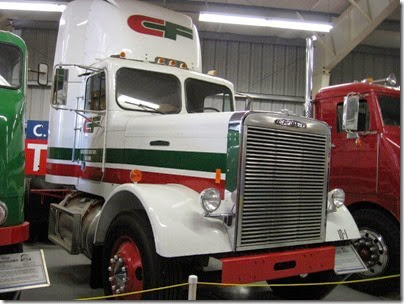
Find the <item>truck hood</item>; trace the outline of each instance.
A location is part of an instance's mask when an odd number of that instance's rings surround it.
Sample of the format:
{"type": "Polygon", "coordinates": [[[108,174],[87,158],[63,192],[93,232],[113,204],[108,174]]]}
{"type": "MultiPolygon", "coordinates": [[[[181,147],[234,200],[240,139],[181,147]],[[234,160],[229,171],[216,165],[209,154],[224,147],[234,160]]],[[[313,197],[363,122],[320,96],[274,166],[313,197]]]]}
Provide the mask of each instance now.
{"type": "Polygon", "coordinates": [[[234,113],[230,112],[224,113],[198,113],[186,115],[164,115],[141,117],[131,120],[127,124],[125,134],[125,145],[127,148],[150,149],[162,149],[172,151],[203,152],[212,153],[226,153],[227,147],[227,137],[230,119],[234,113]]]}

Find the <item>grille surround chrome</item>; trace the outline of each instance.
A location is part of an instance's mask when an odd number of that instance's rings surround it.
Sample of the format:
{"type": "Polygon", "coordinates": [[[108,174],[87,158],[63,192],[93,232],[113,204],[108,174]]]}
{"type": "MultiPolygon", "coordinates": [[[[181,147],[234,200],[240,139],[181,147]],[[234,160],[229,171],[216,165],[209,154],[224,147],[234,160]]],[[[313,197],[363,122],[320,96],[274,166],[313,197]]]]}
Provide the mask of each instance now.
{"type": "MultiPolygon", "coordinates": [[[[293,119],[307,125],[305,129],[298,129],[286,126],[281,126],[275,123],[275,119],[284,118],[286,116],[279,113],[251,113],[245,117],[242,127],[242,133],[240,147],[241,156],[239,180],[236,237],[236,251],[283,247],[324,242],[325,238],[327,186],[330,145],[330,131],[328,125],[312,119],[293,116],[293,119]],[[299,183],[310,189],[317,184],[316,202],[301,205],[301,195],[293,201],[288,201],[287,196],[281,194],[281,198],[273,197],[273,192],[269,191],[266,196],[271,199],[276,198],[277,202],[272,201],[258,200],[258,204],[252,205],[251,199],[252,195],[249,188],[247,164],[251,159],[251,147],[247,147],[250,141],[248,135],[254,130],[264,129],[264,133],[268,131],[273,133],[284,134],[306,138],[319,138],[321,143],[320,156],[322,162],[318,162],[316,148],[303,151],[302,159],[304,166],[308,160],[312,159],[314,163],[312,169],[305,171],[305,167],[300,171],[289,170],[290,161],[289,157],[297,154],[290,154],[293,150],[288,152],[288,147],[278,148],[278,144],[268,148],[268,152],[275,153],[275,162],[277,166],[276,158],[284,157],[285,168],[279,172],[276,165],[272,170],[277,174],[291,173],[291,177],[286,176],[285,183],[286,188],[294,183],[287,180],[292,177],[296,172],[300,174],[299,183]],[[310,232],[310,221],[308,217],[302,217],[303,213],[314,216],[315,226],[313,237],[303,231],[310,232]],[[287,227],[286,220],[290,216],[293,222],[297,216],[303,224],[287,227]],[[315,172],[315,179],[305,181],[304,176],[310,174],[315,172]],[[288,233],[295,234],[297,229],[297,238],[288,239],[288,233]],[[280,205],[279,200],[285,200],[288,205],[280,205]],[[282,225],[276,224],[278,219],[282,225]],[[299,204],[300,210],[295,208],[299,204]],[[276,235],[281,236],[278,240],[276,235]],[[272,222],[265,220],[269,218],[272,222]],[[317,171],[320,165],[321,170],[317,171]],[[309,154],[315,151],[313,155],[309,154]],[[251,234],[252,238],[248,239],[251,234]]],[[[274,184],[270,185],[271,181],[266,174],[267,167],[262,170],[263,174],[258,181],[262,181],[261,187],[263,188],[283,186],[281,181],[272,177],[274,184]]],[[[258,170],[256,175],[260,176],[258,170]]],[[[271,153],[268,158],[270,161],[271,153]]]]}

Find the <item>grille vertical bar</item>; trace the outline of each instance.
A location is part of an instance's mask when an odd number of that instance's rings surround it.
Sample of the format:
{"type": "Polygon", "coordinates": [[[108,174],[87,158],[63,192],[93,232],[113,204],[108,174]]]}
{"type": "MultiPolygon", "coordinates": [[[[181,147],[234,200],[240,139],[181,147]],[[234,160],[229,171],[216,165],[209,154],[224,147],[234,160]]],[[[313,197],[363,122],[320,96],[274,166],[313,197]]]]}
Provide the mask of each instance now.
{"type": "Polygon", "coordinates": [[[240,218],[238,230],[238,249],[268,248],[281,246],[320,242],[323,236],[324,230],[325,211],[324,196],[327,178],[327,135],[276,129],[249,125],[245,127],[245,157],[242,164],[243,180],[240,193],[242,197],[239,214],[240,218]]]}

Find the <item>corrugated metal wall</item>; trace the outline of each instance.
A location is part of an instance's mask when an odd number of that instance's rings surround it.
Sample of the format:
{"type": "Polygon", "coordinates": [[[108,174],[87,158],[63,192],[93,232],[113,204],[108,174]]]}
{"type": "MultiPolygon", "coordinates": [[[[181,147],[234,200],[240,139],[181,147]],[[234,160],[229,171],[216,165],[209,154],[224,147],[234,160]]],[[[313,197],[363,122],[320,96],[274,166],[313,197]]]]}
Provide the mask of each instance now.
{"type": "MultiPolygon", "coordinates": [[[[265,99],[254,98],[253,109],[268,110],[278,111],[285,108],[290,110],[297,114],[303,114],[303,107],[301,103],[284,101],[284,96],[290,97],[290,100],[294,100],[298,97],[302,98],[304,94],[305,62],[305,50],[304,46],[253,42],[222,40],[201,38],[203,70],[204,74],[210,70],[217,70],[217,75],[230,81],[234,84],[236,92],[268,95],[272,96],[265,99]],[[282,100],[277,100],[279,97],[283,96],[282,100]]],[[[237,101],[237,109],[241,110],[244,109],[244,101],[237,101]]]]}
{"type": "MultiPolygon", "coordinates": [[[[269,37],[247,37],[227,34],[201,33],[203,72],[205,73],[213,69],[217,70],[219,76],[234,82],[236,92],[255,94],[252,109],[276,111],[287,109],[302,116],[304,112],[303,108],[305,77],[305,42],[301,40],[288,40],[269,37]]],[[[400,50],[359,46],[332,70],[331,77],[331,84],[343,83],[363,79],[370,76],[376,78],[383,78],[393,71],[400,80],[400,50]]],[[[33,69],[37,68],[38,63],[47,63],[52,71],[57,34],[57,30],[37,29],[26,28],[16,32],[26,41],[29,51],[29,67],[33,69]]],[[[35,73],[30,73],[29,77],[28,104],[27,119],[48,119],[48,110],[50,91],[50,87],[40,87],[35,84],[35,73]]],[[[245,106],[245,101],[237,98],[237,110],[243,110],[245,106]]]]}
{"type": "Polygon", "coordinates": [[[379,79],[386,78],[391,73],[395,74],[399,84],[400,82],[400,49],[393,49],[374,47],[358,46],[335,67],[332,71],[330,81],[331,84],[337,84],[349,82],[356,80],[360,81],[371,76],[374,79],[379,79]]]}

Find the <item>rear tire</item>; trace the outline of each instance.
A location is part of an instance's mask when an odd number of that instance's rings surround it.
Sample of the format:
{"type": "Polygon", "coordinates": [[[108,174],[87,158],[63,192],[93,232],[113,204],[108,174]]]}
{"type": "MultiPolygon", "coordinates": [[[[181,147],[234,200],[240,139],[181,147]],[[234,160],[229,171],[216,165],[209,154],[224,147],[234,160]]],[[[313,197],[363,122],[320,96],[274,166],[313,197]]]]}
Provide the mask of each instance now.
{"type": "MultiPolygon", "coordinates": [[[[116,294],[167,286],[184,282],[182,275],[181,265],[177,260],[160,257],[156,252],[152,231],[152,229],[146,217],[139,214],[129,213],[119,215],[114,219],[107,233],[103,254],[103,279],[104,291],[106,295],[116,294]]],[[[173,288],[160,291],[121,297],[117,297],[116,300],[153,299],[179,299],[182,293],[180,288],[173,288]]]]}
{"type": "MultiPolygon", "coordinates": [[[[399,225],[382,212],[372,209],[360,209],[353,212],[353,216],[361,233],[362,239],[354,242],[355,247],[370,271],[352,275],[351,279],[365,279],[386,276],[396,274],[400,274],[400,232],[399,225]]],[[[398,277],[392,279],[374,281],[363,283],[350,284],[351,287],[360,291],[368,293],[373,295],[380,296],[386,295],[391,292],[400,291],[400,281],[398,277]]]]}
{"type": "MultiPolygon", "coordinates": [[[[337,285],[320,285],[318,286],[287,286],[283,287],[277,286],[271,287],[273,294],[282,299],[291,300],[318,300],[322,299],[330,293],[337,285]]],[[[332,282],[341,280],[342,278],[336,275],[333,270],[332,270],[309,274],[304,278],[298,276],[287,278],[270,281],[267,281],[268,284],[293,284],[304,283],[327,282],[332,282]]]]}

